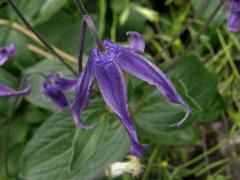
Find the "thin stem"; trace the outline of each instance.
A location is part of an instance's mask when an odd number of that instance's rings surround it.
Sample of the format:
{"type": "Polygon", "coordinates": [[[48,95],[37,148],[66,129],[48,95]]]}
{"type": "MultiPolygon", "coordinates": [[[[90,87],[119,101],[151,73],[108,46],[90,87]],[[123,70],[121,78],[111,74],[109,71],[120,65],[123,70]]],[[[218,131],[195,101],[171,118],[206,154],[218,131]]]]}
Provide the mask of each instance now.
{"type": "Polygon", "coordinates": [[[102,42],[99,36],[95,26],[90,16],[88,15],[86,15],[83,17],[85,22],[86,22],[87,26],[88,27],[91,34],[93,38],[96,43],[97,47],[99,48],[101,52],[105,52],[106,50],[106,48],[102,42]]]}
{"type": "Polygon", "coordinates": [[[181,165],[176,167],[175,170],[179,170],[187,167],[203,159],[205,159],[203,158],[213,153],[219,149],[222,145],[226,143],[226,140],[225,139],[223,140],[219,143],[209,149],[203,153],[197,156],[181,165]]]}
{"type": "Polygon", "coordinates": [[[82,21],[80,33],[79,48],[78,63],[78,68],[79,76],[82,70],[82,62],[83,52],[85,37],[87,25],[85,21],[83,19],[82,21]]]}
{"type": "Polygon", "coordinates": [[[215,9],[209,17],[202,28],[200,30],[195,38],[191,43],[185,50],[183,54],[182,52],[182,56],[181,54],[177,59],[181,59],[183,56],[184,55],[188,52],[194,47],[201,36],[205,31],[213,19],[217,14],[225,2],[227,0],[222,0],[215,9]]]}
{"type": "MultiPolygon", "coordinates": [[[[3,159],[4,169],[4,173],[6,177],[9,175],[8,162],[8,150],[9,144],[10,138],[9,140],[11,126],[13,121],[19,104],[22,97],[20,96],[16,96],[12,105],[11,110],[7,117],[6,128],[5,136],[2,137],[4,137],[3,142],[3,159]]],[[[25,83],[29,80],[29,77],[33,75],[37,75],[43,77],[45,79],[47,79],[47,77],[44,73],[40,72],[33,72],[26,74],[22,79],[18,89],[21,89],[25,83]]]]}
{"type": "Polygon", "coordinates": [[[88,15],[80,0],[75,0],[75,3],[78,8],[78,9],[80,13],[83,17],[84,22],[85,21],[88,28],[94,40],[95,41],[98,48],[101,52],[106,52],[106,48],[102,42],[100,37],[94,24],[91,17],[88,15]]]}
{"type": "Polygon", "coordinates": [[[74,1],[79,10],[79,11],[82,16],[87,15],[87,12],[82,3],[81,0],[76,0],[74,1]]]}
{"type": "Polygon", "coordinates": [[[33,28],[27,20],[22,14],[20,11],[13,2],[12,0],[6,0],[6,1],[12,8],[18,16],[23,22],[34,34],[34,35],[38,37],[38,38],[45,46],[47,48],[57,57],[59,61],[69,69],[72,73],[76,75],[77,74],[75,70],[67,63],[65,61],[52,47],[37,31],[33,28]]]}
{"type": "MultiPolygon", "coordinates": [[[[4,171],[5,175],[7,176],[9,175],[8,162],[8,152],[9,140],[10,130],[13,118],[16,112],[17,108],[18,104],[19,106],[19,101],[21,97],[22,96],[16,96],[16,97],[12,105],[11,110],[8,116],[7,120],[6,131],[5,136],[2,137],[4,137],[4,141],[2,142],[5,142],[3,146],[3,155],[4,171]]],[[[21,89],[27,80],[28,80],[28,76],[25,76],[22,80],[20,84],[18,89],[21,89]]]]}
{"type": "Polygon", "coordinates": [[[156,59],[156,60],[160,58],[162,53],[168,50],[175,41],[190,27],[201,14],[202,16],[202,12],[206,9],[210,2],[209,0],[205,0],[205,2],[203,2],[201,6],[197,12],[194,16],[194,17],[189,20],[191,21],[189,21],[185,24],[183,28],[178,34],[174,36],[170,42],[157,54],[154,59],[156,59]]]}

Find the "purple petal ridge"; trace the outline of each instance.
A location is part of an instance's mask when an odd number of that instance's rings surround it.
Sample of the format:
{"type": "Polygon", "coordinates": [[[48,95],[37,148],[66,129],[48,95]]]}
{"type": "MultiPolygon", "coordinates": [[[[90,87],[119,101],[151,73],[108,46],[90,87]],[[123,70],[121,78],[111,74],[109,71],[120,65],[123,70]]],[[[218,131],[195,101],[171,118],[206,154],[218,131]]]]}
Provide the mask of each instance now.
{"type": "Polygon", "coordinates": [[[111,61],[113,62],[108,62],[105,64],[101,63],[97,63],[96,66],[96,76],[99,87],[102,95],[105,101],[112,110],[119,118],[122,124],[127,132],[130,139],[131,145],[130,144],[132,154],[138,157],[142,157],[147,148],[147,145],[143,145],[139,144],[136,132],[128,111],[127,97],[126,88],[124,80],[123,75],[118,65],[115,62],[111,61]]]}
{"type": "Polygon", "coordinates": [[[77,127],[79,128],[90,129],[94,127],[94,125],[88,125],[83,122],[81,117],[81,113],[87,105],[89,92],[90,91],[90,87],[92,83],[94,76],[95,61],[94,60],[92,54],[90,54],[87,65],[81,78],[79,77],[76,87],[75,91],[75,95],[74,100],[71,107],[72,116],[76,126],[77,127]]]}
{"type": "Polygon", "coordinates": [[[189,107],[183,100],[177,92],[174,86],[171,82],[170,80],[158,67],[151,63],[141,56],[124,48],[121,48],[120,51],[119,55],[117,59],[119,64],[122,69],[142,80],[147,82],[148,84],[156,86],[157,88],[169,101],[183,105],[186,111],[184,118],[174,125],[180,125],[186,120],[190,113],[190,109],[189,107]]]}

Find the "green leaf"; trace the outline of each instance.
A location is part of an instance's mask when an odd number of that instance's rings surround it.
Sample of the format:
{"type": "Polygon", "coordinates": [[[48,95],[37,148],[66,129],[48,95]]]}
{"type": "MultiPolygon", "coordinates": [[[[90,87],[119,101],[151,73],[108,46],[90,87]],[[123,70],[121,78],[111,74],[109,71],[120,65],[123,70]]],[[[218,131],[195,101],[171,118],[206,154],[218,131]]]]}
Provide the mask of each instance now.
{"type": "Polygon", "coordinates": [[[184,57],[184,60],[180,60],[180,61],[177,66],[168,73],[170,77],[174,77],[180,79],[185,85],[190,96],[195,99],[196,102],[205,109],[210,106],[211,102],[211,101],[218,93],[217,89],[218,81],[218,77],[214,74],[205,69],[203,65],[198,58],[198,57],[192,55],[190,56],[184,57]]]}
{"type": "MultiPolygon", "coordinates": [[[[75,56],[77,56],[78,49],[79,43],[77,39],[79,39],[80,25],[81,20],[80,17],[77,18],[71,14],[68,13],[64,11],[61,11],[58,13],[46,22],[37,26],[37,29],[45,39],[47,39],[49,43],[75,56]]],[[[94,41],[93,43],[92,38],[87,32],[86,37],[86,39],[84,47],[84,52],[89,53],[89,51],[94,45],[94,41]]],[[[98,22],[98,18],[97,20],[93,22],[98,22]]]]}
{"type": "Polygon", "coordinates": [[[54,115],[47,120],[43,124],[36,132],[33,138],[28,144],[25,149],[22,156],[21,165],[21,169],[20,171],[22,176],[28,177],[30,179],[51,179],[51,174],[64,170],[64,166],[67,166],[68,162],[71,152],[70,148],[72,139],[74,134],[74,123],[70,117],[69,112],[61,112],[63,113],[58,113],[54,115]]]}
{"type": "MultiPolygon", "coordinates": [[[[97,122],[96,128],[90,131],[79,129],[75,135],[73,139],[73,152],[70,164],[70,169],[73,170],[80,167],[84,167],[88,162],[99,162],[98,158],[102,158],[111,159],[112,163],[115,160],[121,159],[128,153],[129,149],[129,141],[125,131],[124,131],[119,122],[116,121],[114,122],[115,119],[112,117],[108,118],[107,116],[103,116],[101,120],[97,122]],[[111,158],[108,158],[109,154],[111,154],[111,158]]],[[[99,119],[99,113],[98,116],[94,116],[99,119]]]]}
{"type": "Polygon", "coordinates": [[[46,0],[43,4],[40,10],[39,14],[36,19],[35,22],[37,24],[41,23],[46,21],[57,12],[62,9],[62,7],[66,4],[68,0],[46,0]]]}
{"type": "MultiPolygon", "coordinates": [[[[43,1],[35,0],[29,0],[19,1],[19,0],[15,2],[17,6],[28,20],[34,25],[45,22],[48,20],[55,14],[64,7],[64,5],[69,1],[65,0],[47,0],[43,1]]],[[[12,20],[16,20],[20,21],[15,15],[11,9],[9,12],[9,16],[10,16],[12,20]]]]}
{"type": "MultiPolygon", "coordinates": [[[[47,120],[43,124],[37,131],[32,139],[26,147],[23,153],[21,162],[20,175],[28,179],[34,180],[49,179],[53,179],[57,178],[58,180],[75,179],[80,179],[86,180],[91,179],[103,171],[106,165],[112,162],[122,160],[129,150],[129,142],[126,134],[119,122],[108,116],[109,118],[104,117],[104,121],[98,121],[97,126],[90,130],[76,130],[72,119],[68,111],[64,111],[55,114],[47,120]]],[[[101,113],[97,110],[98,114],[92,115],[97,112],[93,110],[94,111],[85,111],[84,115],[84,119],[89,120],[95,117],[99,118],[101,113]]]]}
{"type": "Polygon", "coordinates": [[[184,110],[180,106],[173,104],[169,103],[163,98],[159,92],[153,91],[152,93],[148,93],[147,97],[139,108],[134,116],[134,120],[135,120],[139,135],[150,140],[158,142],[164,144],[182,144],[189,143],[193,141],[197,138],[197,135],[194,128],[188,126],[184,128],[170,127],[170,125],[174,124],[184,116],[184,110]]]}
{"type": "Polygon", "coordinates": [[[0,28],[0,35],[1,33],[0,40],[0,44],[2,45],[6,45],[12,43],[14,43],[16,46],[17,50],[17,54],[7,62],[6,67],[14,69],[11,71],[16,71],[16,66],[19,66],[20,65],[20,68],[31,65],[34,61],[33,61],[34,59],[30,52],[29,52],[27,48],[28,40],[26,37],[19,32],[6,26],[4,26],[0,28]],[[15,66],[13,66],[14,64],[15,66]]]}

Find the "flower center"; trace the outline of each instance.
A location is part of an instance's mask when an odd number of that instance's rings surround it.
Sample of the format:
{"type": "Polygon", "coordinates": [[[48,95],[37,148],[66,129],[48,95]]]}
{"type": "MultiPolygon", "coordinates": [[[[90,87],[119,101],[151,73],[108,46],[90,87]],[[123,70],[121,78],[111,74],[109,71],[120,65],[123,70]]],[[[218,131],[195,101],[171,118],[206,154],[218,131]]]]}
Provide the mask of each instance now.
{"type": "Polygon", "coordinates": [[[94,49],[94,53],[96,60],[97,64],[106,64],[111,62],[115,60],[119,52],[119,46],[115,44],[114,44],[109,40],[104,40],[104,42],[103,42],[106,48],[106,51],[107,52],[103,53],[97,48],[94,49]]]}

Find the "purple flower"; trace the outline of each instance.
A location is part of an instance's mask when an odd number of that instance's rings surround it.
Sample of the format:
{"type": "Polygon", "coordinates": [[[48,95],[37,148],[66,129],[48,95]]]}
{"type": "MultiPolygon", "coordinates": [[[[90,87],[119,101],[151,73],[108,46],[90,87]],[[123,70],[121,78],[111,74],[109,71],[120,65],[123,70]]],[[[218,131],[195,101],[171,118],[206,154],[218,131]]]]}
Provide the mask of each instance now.
{"type": "Polygon", "coordinates": [[[183,105],[186,110],[186,114],[184,118],[175,125],[179,125],[184,122],[190,113],[190,109],[189,107],[180,96],[171,82],[158,67],[148,61],[136,52],[140,52],[144,51],[144,41],[141,35],[136,32],[129,32],[130,38],[130,47],[126,48],[120,45],[115,44],[108,40],[104,41],[107,51],[103,53],[97,48],[93,48],[91,51],[86,68],[81,81],[79,81],[76,87],[76,95],[71,109],[74,121],[77,127],[88,129],[94,126],[86,125],[82,120],[81,113],[86,106],[90,87],[93,81],[94,77],[96,77],[101,93],[105,101],[111,109],[118,117],[127,132],[130,139],[130,145],[131,153],[136,156],[142,157],[148,146],[144,144],[139,144],[136,132],[128,110],[127,95],[125,82],[122,70],[123,70],[148,83],[155,86],[169,101],[183,105]]]}
{"type": "Polygon", "coordinates": [[[230,0],[228,4],[229,7],[231,11],[239,12],[240,10],[240,0],[230,0]]]}
{"type": "Polygon", "coordinates": [[[240,30],[240,12],[232,12],[230,11],[228,18],[228,29],[233,32],[239,32],[240,30]]]}
{"type": "Polygon", "coordinates": [[[52,73],[48,75],[44,82],[42,86],[42,94],[50,98],[55,105],[59,108],[62,109],[69,105],[69,101],[66,96],[65,93],[69,91],[74,90],[75,86],[77,82],[77,78],[65,78],[61,75],[58,73],[52,73]]]}
{"type": "MultiPolygon", "coordinates": [[[[17,91],[11,88],[4,85],[0,84],[0,96],[24,96],[28,95],[31,91],[32,87],[33,86],[29,83],[27,87],[22,90],[17,91]]],[[[13,44],[11,44],[5,47],[1,48],[0,49],[0,66],[4,64],[8,59],[16,54],[16,46],[13,44]]]]}
{"type": "MultiPolygon", "coordinates": [[[[239,32],[240,30],[240,0],[229,0],[228,2],[227,0],[226,6],[228,7],[229,11],[227,21],[228,21],[227,26],[228,24],[228,29],[233,32],[239,32]]],[[[218,5],[221,1],[222,0],[217,0],[218,5]]]]}
{"type": "Polygon", "coordinates": [[[13,56],[16,55],[16,46],[13,44],[9,44],[8,46],[1,48],[0,49],[0,66],[4,64],[8,59],[8,58],[13,56]]]}

